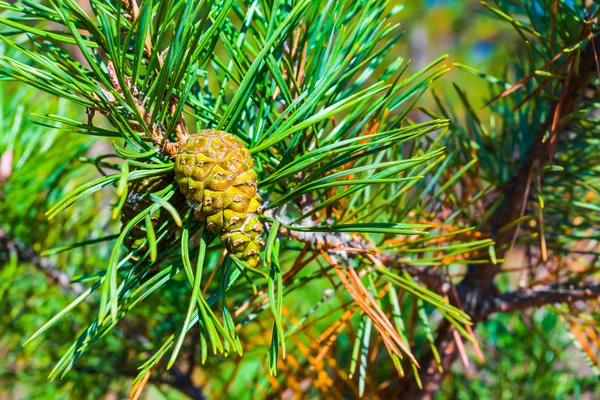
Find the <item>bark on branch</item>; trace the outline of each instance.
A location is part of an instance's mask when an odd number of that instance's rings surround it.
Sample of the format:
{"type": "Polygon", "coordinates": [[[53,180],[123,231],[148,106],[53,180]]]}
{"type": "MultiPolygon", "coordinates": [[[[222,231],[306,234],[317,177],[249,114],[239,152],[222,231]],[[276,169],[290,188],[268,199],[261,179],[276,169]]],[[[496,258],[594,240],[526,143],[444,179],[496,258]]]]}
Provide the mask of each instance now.
{"type": "Polygon", "coordinates": [[[600,300],[600,284],[587,286],[578,286],[572,285],[568,286],[550,285],[541,286],[526,290],[504,293],[496,297],[494,303],[494,307],[490,310],[490,314],[497,312],[512,312],[550,304],[563,303],[570,303],[578,301],[594,300],[592,299],[600,300]]]}
{"type": "MultiPolygon", "coordinates": [[[[567,117],[576,111],[588,86],[598,75],[598,67],[594,48],[600,45],[600,39],[595,37],[582,52],[580,59],[579,75],[576,71],[576,57],[574,57],[565,71],[567,76],[561,87],[556,93],[560,100],[555,101],[544,123],[538,131],[525,159],[513,176],[512,181],[505,187],[503,203],[491,217],[489,229],[495,241],[498,258],[503,258],[513,243],[518,233],[518,224],[508,229],[500,229],[524,215],[532,181],[532,174],[546,165],[553,159],[556,146],[570,121],[567,117]]],[[[465,283],[491,286],[495,277],[500,270],[501,265],[489,263],[485,265],[470,265],[465,279],[465,283]]]]}
{"type": "MultiPolygon", "coordinates": [[[[503,202],[490,219],[488,229],[496,243],[496,253],[498,258],[504,258],[518,236],[518,225],[505,229],[499,229],[521,217],[525,212],[531,186],[533,173],[549,163],[553,158],[556,146],[570,121],[567,117],[576,111],[587,88],[598,76],[598,62],[595,49],[600,46],[600,37],[594,37],[581,52],[578,70],[574,58],[566,64],[566,69],[560,72],[568,76],[557,91],[558,100],[553,103],[545,121],[536,133],[531,146],[524,161],[515,172],[511,181],[505,186],[503,202]]],[[[457,286],[458,298],[451,298],[455,306],[461,307],[477,321],[487,318],[492,312],[498,311],[531,307],[550,303],[560,299],[566,302],[570,298],[588,297],[587,291],[567,293],[550,287],[537,293],[528,292],[514,293],[510,296],[498,294],[493,283],[502,266],[490,263],[482,265],[470,265],[465,277],[457,286]]],[[[457,349],[451,325],[444,320],[437,329],[436,345],[441,357],[441,362],[444,372],[440,373],[434,356],[429,348],[425,348],[420,358],[422,390],[417,387],[413,377],[409,376],[401,381],[405,386],[401,396],[405,398],[432,398],[434,393],[438,391],[442,380],[457,356],[457,349]]],[[[594,298],[595,289],[589,288],[592,293],[589,298],[594,298]]]]}
{"type": "Polygon", "coordinates": [[[59,286],[76,297],[86,290],[82,284],[78,283],[72,283],[68,275],[57,267],[50,259],[40,256],[37,252],[32,249],[27,247],[17,240],[9,237],[0,229],[0,254],[7,254],[12,253],[16,255],[18,263],[27,263],[33,266],[42,272],[50,282],[59,286]]]}

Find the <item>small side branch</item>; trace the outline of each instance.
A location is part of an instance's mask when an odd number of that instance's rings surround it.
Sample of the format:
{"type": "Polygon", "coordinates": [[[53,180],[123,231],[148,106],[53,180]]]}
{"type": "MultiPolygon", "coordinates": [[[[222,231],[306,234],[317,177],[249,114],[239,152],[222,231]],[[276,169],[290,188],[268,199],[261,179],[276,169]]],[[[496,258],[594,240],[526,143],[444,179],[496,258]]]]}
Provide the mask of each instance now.
{"type": "Polygon", "coordinates": [[[43,273],[50,282],[57,285],[74,296],[78,296],[85,291],[85,287],[78,283],[72,283],[68,275],[57,267],[50,259],[40,256],[38,253],[19,242],[9,237],[0,229],[0,253],[12,253],[16,255],[18,261],[22,263],[27,263],[32,265],[43,273]]]}
{"type": "Polygon", "coordinates": [[[490,310],[490,314],[496,312],[512,312],[551,304],[564,303],[572,303],[577,301],[600,300],[600,284],[595,285],[584,286],[568,285],[550,285],[540,286],[527,290],[522,290],[504,293],[495,297],[494,306],[490,310]]]}
{"type": "MultiPolygon", "coordinates": [[[[513,178],[505,187],[503,191],[504,200],[490,218],[488,228],[495,240],[497,258],[505,258],[507,252],[513,245],[518,236],[518,225],[502,230],[502,227],[524,215],[531,188],[532,174],[552,161],[558,143],[562,134],[567,130],[571,119],[567,117],[579,109],[581,105],[582,96],[590,83],[597,78],[596,52],[595,47],[600,45],[600,36],[592,38],[581,52],[578,64],[574,56],[561,72],[568,74],[568,79],[555,91],[558,98],[551,106],[547,118],[536,133],[524,161],[517,167],[513,178]]],[[[458,299],[451,297],[456,306],[460,306],[476,321],[482,320],[498,307],[496,300],[500,295],[499,305],[503,295],[496,294],[495,279],[501,268],[501,264],[490,263],[481,265],[475,264],[469,266],[465,278],[457,285],[458,299]]],[[[458,355],[457,348],[450,332],[451,326],[444,322],[438,328],[438,339],[436,343],[445,372],[439,373],[438,362],[431,351],[425,351],[418,361],[422,367],[421,379],[424,389],[419,391],[414,380],[406,382],[406,398],[432,398],[439,388],[449,368],[445,367],[452,364],[458,355]]],[[[529,304],[532,308],[538,301],[548,305],[554,302],[550,298],[566,301],[571,297],[563,292],[547,291],[548,297],[541,294],[545,292],[540,288],[537,294],[523,292],[520,296],[525,297],[521,301],[507,302],[504,308],[519,310],[517,304],[529,304]],[[529,295],[531,300],[526,300],[529,295]]]]}

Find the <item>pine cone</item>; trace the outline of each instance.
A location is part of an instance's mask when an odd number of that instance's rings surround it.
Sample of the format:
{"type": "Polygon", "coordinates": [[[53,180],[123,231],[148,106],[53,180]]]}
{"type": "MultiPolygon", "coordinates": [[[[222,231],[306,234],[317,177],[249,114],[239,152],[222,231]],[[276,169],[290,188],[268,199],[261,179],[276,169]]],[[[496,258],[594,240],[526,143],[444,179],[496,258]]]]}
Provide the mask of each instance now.
{"type": "MultiPolygon", "coordinates": [[[[156,176],[130,182],[128,186],[128,193],[126,201],[121,210],[121,221],[123,227],[141,212],[152,204],[148,194],[157,192],[167,187],[173,180],[173,175],[167,176],[156,176]]],[[[147,244],[142,245],[147,236],[145,220],[142,220],[132,227],[124,239],[123,243],[126,248],[130,250],[138,249],[141,245],[140,253],[144,253],[149,249],[147,244]]],[[[168,230],[171,236],[175,230],[176,225],[168,211],[161,207],[150,216],[151,221],[153,228],[157,229],[168,220],[168,230]]],[[[181,210],[186,204],[184,196],[178,191],[171,197],[170,202],[176,209],[181,210]]],[[[166,238],[157,244],[159,252],[167,247],[170,242],[169,238],[166,238]]]]}
{"type": "Polygon", "coordinates": [[[243,142],[225,131],[205,130],[190,137],[180,148],[175,160],[175,174],[180,190],[194,209],[195,217],[206,222],[207,229],[219,235],[226,249],[253,267],[258,266],[260,251],[265,246],[261,236],[264,231],[263,225],[255,213],[260,213],[261,198],[257,192],[257,175],[252,169],[253,163],[250,153],[243,142]]]}

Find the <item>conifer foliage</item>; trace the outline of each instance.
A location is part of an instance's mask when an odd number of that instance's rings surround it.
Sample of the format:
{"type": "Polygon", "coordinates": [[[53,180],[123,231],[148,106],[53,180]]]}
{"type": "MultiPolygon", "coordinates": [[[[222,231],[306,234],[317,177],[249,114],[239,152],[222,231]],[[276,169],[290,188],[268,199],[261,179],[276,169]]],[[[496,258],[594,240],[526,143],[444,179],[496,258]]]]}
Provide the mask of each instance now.
{"type": "MultiPolygon", "coordinates": [[[[300,398],[414,398],[434,395],[460,355],[466,363],[471,351],[485,359],[474,326],[497,313],[543,307],[559,317],[596,372],[600,366],[598,358],[598,227],[597,86],[600,70],[596,41],[598,5],[558,1],[483,3],[489,14],[512,25],[523,39],[524,56],[500,79],[459,63],[453,67],[477,74],[491,85],[490,99],[483,112],[471,104],[468,91],[455,86],[459,101],[452,104],[429,87],[449,70],[444,56],[414,72],[396,50],[403,33],[396,21],[403,8],[389,0],[150,0],[32,1],[0,2],[0,76],[15,94],[1,123],[15,127],[2,141],[2,158],[10,153],[10,172],[0,176],[3,209],[0,234],[2,278],[14,283],[21,263],[52,277],[71,298],[28,333],[25,349],[57,342],[44,361],[51,379],[74,377],[75,386],[62,387],[79,398],[95,398],[112,390],[137,398],[153,388],[171,387],[190,397],[271,398],[290,391],[300,398]],[[501,278],[513,270],[504,263],[514,249],[526,253],[520,286],[501,278]],[[32,109],[15,107],[17,99],[43,93],[58,102],[32,109]],[[36,238],[18,230],[29,221],[40,221],[39,230],[54,235],[36,238]],[[22,114],[32,112],[37,131],[19,129],[22,114]],[[438,109],[419,107],[423,95],[433,96],[438,109]],[[36,199],[15,207],[21,198],[36,199]]],[[[0,299],[13,307],[19,296],[10,285],[0,285],[0,299]]]]}
{"type": "Polygon", "coordinates": [[[206,226],[211,232],[222,234],[221,239],[230,256],[233,255],[246,262],[252,267],[256,267],[260,259],[259,254],[266,244],[260,235],[265,231],[263,225],[255,214],[262,210],[261,198],[257,193],[257,175],[252,169],[253,164],[250,153],[243,143],[230,134],[222,131],[205,130],[186,139],[179,149],[175,159],[174,169],[179,187],[193,208],[195,217],[206,222],[206,226]]]}

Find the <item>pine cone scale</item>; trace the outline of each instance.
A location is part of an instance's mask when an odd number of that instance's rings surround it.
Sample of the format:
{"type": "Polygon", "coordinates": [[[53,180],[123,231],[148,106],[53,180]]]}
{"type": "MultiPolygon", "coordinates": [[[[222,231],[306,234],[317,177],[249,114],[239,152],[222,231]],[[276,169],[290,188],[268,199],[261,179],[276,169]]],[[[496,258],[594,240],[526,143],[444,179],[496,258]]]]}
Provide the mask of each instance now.
{"type": "Polygon", "coordinates": [[[257,173],[252,169],[253,163],[250,153],[242,141],[224,131],[206,130],[190,137],[180,148],[175,160],[175,173],[179,188],[195,211],[194,215],[198,219],[206,222],[207,228],[212,232],[219,234],[226,249],[251,265],[256,266],[259,260],[260,251],[265,243],[260,237],[264,229],[261,222],[254,214],[259,212],[262,199],[257,192],[257,173]]]}

